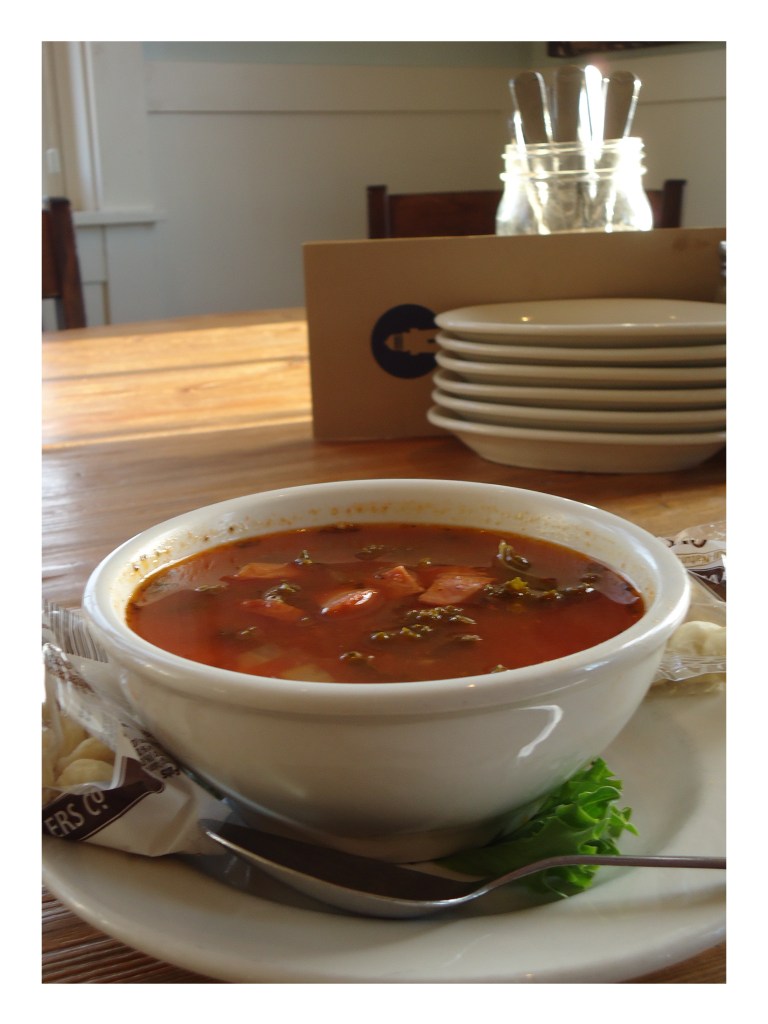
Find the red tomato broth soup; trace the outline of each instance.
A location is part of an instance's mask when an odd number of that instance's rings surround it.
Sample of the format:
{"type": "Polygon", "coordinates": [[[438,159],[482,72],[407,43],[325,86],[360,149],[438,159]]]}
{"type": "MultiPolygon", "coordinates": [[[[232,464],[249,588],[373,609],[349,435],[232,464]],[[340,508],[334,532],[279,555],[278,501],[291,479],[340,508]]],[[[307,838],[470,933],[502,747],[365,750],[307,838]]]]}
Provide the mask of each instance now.
{"type": "Polygon", "coordinates": [[[643,599],[630,583],[611,568],[572,549],[542,540],[472,528],[423,524],[347,523],[274,533],[216,547],[159,570],[138,588],[126,609],[127,625],[138,635],[158,647],[191,660],[242,673],[278,678],[349,683],[409,682],[476,675],[543,662],[589,648],[629,628],[644,614],[643,599]]]}

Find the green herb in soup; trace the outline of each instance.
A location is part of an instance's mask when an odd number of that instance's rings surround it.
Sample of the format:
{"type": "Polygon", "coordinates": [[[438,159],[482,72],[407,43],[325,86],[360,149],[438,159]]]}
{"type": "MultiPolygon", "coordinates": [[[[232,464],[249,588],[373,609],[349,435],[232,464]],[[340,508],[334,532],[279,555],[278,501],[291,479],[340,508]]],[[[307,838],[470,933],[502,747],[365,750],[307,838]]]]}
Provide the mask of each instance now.
{"type": "Polygon", "coordinates": [[[188,659],[241,672],[276,678],[349,683],[405,682],[483,674],[548,661],[595,645],[629,628],[644,612],[643,600],[630,583],[611,568],[575,551],[546,541],[476,529],[418,524],[344,524],[270,534],[217,547],[160,570],[140,586],[128,606],[127,622],[135,632],[153,644],[188,659]]]}

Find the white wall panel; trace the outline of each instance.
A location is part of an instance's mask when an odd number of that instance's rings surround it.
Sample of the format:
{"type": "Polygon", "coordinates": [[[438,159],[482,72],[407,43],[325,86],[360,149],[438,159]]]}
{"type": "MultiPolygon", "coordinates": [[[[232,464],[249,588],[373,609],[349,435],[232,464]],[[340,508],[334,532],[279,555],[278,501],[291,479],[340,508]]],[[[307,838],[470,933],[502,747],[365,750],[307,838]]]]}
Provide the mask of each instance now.
{"type": "Polygon", "coordinates": [[[167,300],[174,309],[181,303],[185,312],[303,304],[302,242],[366,237],[367,229],[365,191],[367,184],[387,183],[393,189],[498,188],[504,137],[497,114],[469,115],[441,113],[375,114],[260,116],[167,115],[150,121],[150,137],[154,155],[158,202],[168,214],[156,233],[167,300]]]}

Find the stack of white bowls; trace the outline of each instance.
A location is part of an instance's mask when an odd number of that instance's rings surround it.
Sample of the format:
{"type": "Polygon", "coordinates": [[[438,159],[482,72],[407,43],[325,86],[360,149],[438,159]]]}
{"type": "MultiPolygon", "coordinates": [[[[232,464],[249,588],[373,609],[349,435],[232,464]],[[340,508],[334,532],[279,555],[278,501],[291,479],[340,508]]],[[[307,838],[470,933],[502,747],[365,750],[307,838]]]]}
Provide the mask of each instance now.
{"type": "Polygon", "coordinates": [[[724,304],[670,299],[636,298],[596,298],[491,304],[447,311],[436,316],[438,353],[429,422],[453,433],[475,452],[493,462],[534,468],[588,472],[662,472],[688,468],[714,455],[725,443],[726,325],[724,304]]]}

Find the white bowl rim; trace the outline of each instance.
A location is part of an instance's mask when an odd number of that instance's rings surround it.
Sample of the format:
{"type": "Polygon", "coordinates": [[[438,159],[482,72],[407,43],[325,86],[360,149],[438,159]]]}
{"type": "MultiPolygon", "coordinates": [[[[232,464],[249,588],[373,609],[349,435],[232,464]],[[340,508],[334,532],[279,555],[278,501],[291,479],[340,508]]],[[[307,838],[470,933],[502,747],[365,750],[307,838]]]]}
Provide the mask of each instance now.
{"type": "Polygon", "coordinates": [[[603,408],[614,409],[617,405],[622,408],[631,405],[638,409],[655,410],[661,405],[666,409],[689,408],[712,408],[726,405],[726,387],[678,388],[595,388],[549,384],[540,385],[527,383],[520,384],[482,383],[465,379],[454,370],[439,367],[432,375],[433,385],[446,392],[477,400],[505,401],[509,400],[534,399],[538,405],[579,400],[584,402],[584,408],[603,408]]]}
{"type": "Polygon", "coordinates": [[[712,430],[720,430],[725,424],[725,406],[700,409],[677,408],[660,410],[650,409],[637,410],[589,409],[571,409],[553,406],[514,404],[510,402],[496,402],[459,396],[443,391],[438,387],[431,392],[431,401],[447,415],[458,414],[469,422],[480,423],[488,422],[483,416],[495,416],[494,424],[520,428],[520,419],[541,421],[523,426],[527,429],[570,430],[562,424],[563,420],[579,423],[575,429],[584,432],[592,432],[591,426],[613,423],[616,428],[615,432],[624,432],[621,427],[627,424],[638,426],[664,420],[668,421],[667,434],[674,433],[676,427],[682,427],[681,432],[686,433],[689,426],[708,426],[712,430]]]}
{"type": "Polygon", "coordinates": [[[580,381],[586,381],[594,387],[598,381],[607,381],[617,387],[622,385],[630,389],[663,386],[664,382],[676,388],[692,385],[723,387],[726,381],[726,366],[713,365],[676,367],[672,366],[612,366],[582,364],[574,366],[559,364],[496,363],[489,361],[472,360],[438,350],[434,357],[437,365],[444,369],[451,370],[470,380],[475,376],[511,385],[538,380],[553,385],[561,381],[566,386],[579,386],[580,381]]]}
{"type": "Polygon", "coordinates": [[[641,348],[612,350],[604,346],[568,346],[564,347],[518,344],[512,341],[503,343],[480,341],[469,337],[465,338],[439,331],[435,336],[436,343],[450,354],[503,366],[523,360],[529,365],[550,365],[554,363],[619,367],[636,364],[646,366],[670,366],[725,365],[727,347],[725,341],[712,341],[696,345],[679,346],[663,345],[641,348]]]}
{"type": "Polygon", "coordinates": [[[332,714],[373,716],[441,714],[491,706],[513,706],[590,681],[590,672],[609,659],[619,667],[644,657],[683,620],[688,604],[688,583],[684,568],[663,542],[632,522],[592,505],[556,495],[504,485],[465,481],[401,477],[346,480],[292,486],[238,496],[185,512],[148,528],[117,547],[94,569],[84,589],[83,608],[89,620],[120,658],[129,658],[160,685],[203,701],[218,701],[226,689],[226,705],[297,714],[332,714]],[[200,520],[235,510],[255,500],[275,500],[282,496],[302,498],[376,486],[385,491],[406,485],[471,490],[487,498],[495,492],[513,492],[565,511],[586,513],[600,525],[627,533],[659,567],[658,591],[642,618],[617,636],[571,655],[525,667],[483,675],[414,682],[354,684],[273,679],[218,668],[179,657],[142,639],[130,629],[109,601],[109,585],[125,565],[156,545],[157,539],[196,518],[200,520]],[[558,677],[554,683],[550,677],[555,671],[558,677]],[[181,669],[185,680],[177,678],[181,669]]]}
{"type": "Polygon", "coordinates": [[[654,433],[611,431],[598,432],[592,431],[537,427],[521,427],[504,424],[490,423],[460,416],[444,407],[433,405],[427,412],[428,418],[433,424],[457,434],[465,433],[512,439],[549,442],[553,443],[602,445],[617,444],[639,446],[655,446],[700,447],[725,442],[726,430],[718,430],[675,433],[674,431],[654,433]]]}
{"type": "Polygon", "coordinates": [[[696,333],[704,337],[725,335],[726,326],[726,304],[662,297],[607,296],[603,297],[574,297],[480,304],[442,311],[435,317],[435,322],[442,330],[508,335],[514,332],[516,336],[567,335],[571,337],[590,336],[617,333],[645,337],[664,332],[677,335],[696,333]],[[571,322],[561,319],[525,322],[518,315],[545,314],[550,310],[566,309],[572,314],[596,308],[619,313],[609,320],[581,317],[571,322]],[[639,310],[675,310],[675,317],[636,317],[639,310]],[[627,308],[633,310],[636,320],[627,320],[627,308]],[[682,321],[679,314],[685,311],[693,315],[682,321]]]}

